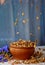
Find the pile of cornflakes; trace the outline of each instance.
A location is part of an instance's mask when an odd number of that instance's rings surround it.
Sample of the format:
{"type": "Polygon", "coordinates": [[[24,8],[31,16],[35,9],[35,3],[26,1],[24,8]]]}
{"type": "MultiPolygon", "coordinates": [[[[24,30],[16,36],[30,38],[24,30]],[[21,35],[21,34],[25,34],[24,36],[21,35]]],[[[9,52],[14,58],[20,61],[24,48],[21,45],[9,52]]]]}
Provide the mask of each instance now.
{"type": "Polygon", "coordinates": [[[33,42],[29,40],[30,41],[19,39],[21,40],[19,40],[15,42],[11,42],[13,43],[9,45],[11,46],[16,47],[36,47],[36,42],[33,42]]]}

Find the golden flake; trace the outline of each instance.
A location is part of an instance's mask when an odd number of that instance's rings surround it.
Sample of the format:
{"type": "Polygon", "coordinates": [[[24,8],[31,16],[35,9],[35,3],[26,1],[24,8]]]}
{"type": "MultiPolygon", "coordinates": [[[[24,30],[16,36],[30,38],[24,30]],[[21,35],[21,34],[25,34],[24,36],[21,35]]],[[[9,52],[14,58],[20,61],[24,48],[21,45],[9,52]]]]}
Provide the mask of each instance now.
{"type": "Polygon", "coordinates": [[[17,18],[14,24],[16,26],[18,22],[18,20],[17,18]]]}
{"type": "Polygon", "coordinates": [[[23,11],[22,14],[23,17],[25,15],[23,11]]]}
{"type": "Polygon", "coordinates": [[[17,22],[15,22],[14,24],[16,27],[17,23],[17,22]]]}
{"type": "Polygon", "coordinates": [[[40,30],[40,26],[38,26],[38,30],[40,30]]]}
{"type": "Polygon", "coordinates": [[[31,40],[28,41],[31,42],[31,40]]]}
{"type": "Polygon", "coordinates": [[[5,3],[5,0],[0,0],[0,3],[3,4],[5,3]]]}
{"type": "Polygon", "coordinates": [[[36,19],[39,20],[39,16],[36,16],[36,19]]]}
{"type": "Polygon", "coordinates": [[[28,19],[24,19],[22,22],[25,24],[30,20],[28,19]]]}
{"type": "Polygon", "coordinates": [[[20,41],[22,41],[21,37],[19,40],[20,41]]]}
{"type": "Polygon", "coordinates": [[[19,0],[20,3],[22,3],[22,0],[19,0]]]}
{"type": "Polygon", "coordinates": [[[19,33],[20,32],[16,32],[17,36],[19,33]]]}
{"type": "Polygon", "coordinates": [[[18,18],[17,17],[16,22],[18,22],[18,18]]]}
{"type": "Polygon", "coordinates": [[[27,22],[24,18],[23,23],[25,24],[27,22]]]}

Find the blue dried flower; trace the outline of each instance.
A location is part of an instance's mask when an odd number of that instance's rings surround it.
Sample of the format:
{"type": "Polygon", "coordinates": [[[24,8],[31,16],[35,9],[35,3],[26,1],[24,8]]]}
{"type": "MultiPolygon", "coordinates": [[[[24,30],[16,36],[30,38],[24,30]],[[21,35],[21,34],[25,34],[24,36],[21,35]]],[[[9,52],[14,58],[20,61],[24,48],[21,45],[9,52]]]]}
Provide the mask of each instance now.
{"type": "Polygon", "coordinates": [[[0,52],[2,52],[2,49],[0,47],[0,52]]]}
{"type": "Polygon", "coordinates": [[[7,45],[2,48],[0,48],[0,62],[7,62],[9,60],[5,58],[6,53],[7,53],[9,57],[13,57],[12,56],[9,50],[9,47],[7,45]]]}
{"type": "Polygon", "coordinates": [[[3,59],[3,55],[1,55],[0,57],[0,61],[1,63],[3,59]]]}
{"type": "Polygon", "coordinates": [[[8,47],[9,46],[5,46],[2,48],[4,52],[8,53],[9,52],[8,47]]]}
{"type": "Polygon", "coordinates": [[[7,59],[3,59],[3,62],[8,62],[8,60],[7,59]]]}

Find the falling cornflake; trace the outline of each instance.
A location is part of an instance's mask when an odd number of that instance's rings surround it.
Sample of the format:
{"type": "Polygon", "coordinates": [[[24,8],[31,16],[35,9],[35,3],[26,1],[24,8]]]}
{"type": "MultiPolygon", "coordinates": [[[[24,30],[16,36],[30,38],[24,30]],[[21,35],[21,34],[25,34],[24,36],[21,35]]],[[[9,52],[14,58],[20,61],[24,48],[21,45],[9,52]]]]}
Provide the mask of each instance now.
{"type": "Polygon", "coordinates": [[[24,14],[26,13],[22,12],[22,16],[26,15],[24,14]]]}
{"type": "Polygon", "coordinates": [[[18,22],[18,18],[17,18],[14,24],[16,26],[18,22]]]}
{"type": "Polygon", "coordinates": [[[16,22],[18,22],[18,18],[17,17],[16,22]]]}
{"type": "Polygon", "coordinates": [[[17,22],[15,22],[14,24],[16,27],[17,23],[17,22]]]}
{"type": "Polygon", "coordinates": [[[19,0],[20,3],[22,3],[22,0],[19,0]]]}
{"type": "Polygon", "coordinates": [[[5,0],[0,0],[0,3],[3,4],[5,3],[5,0]]]}
{"type": "Polygon", "coordinates": [[[36,19],[39,20],[39,16],[36,16],[36,19]]]}
{"type": "Polygon", "coordinates": [[[29,20],[30,19],[25,19],[22,21],[24,25],[25,24],[29,21],[29,20]]]}
{"type": "Polygon", "coordinates": [[[23,23],[25,24],[27,22],[24,18],[23,23]]]}
{"type": "Polygon", "coordinates": [[[19,33],[20,32],[16,32],[17,36],[19,33]]]}
{"type": "Polygon", "coordinates": [[[38,26],[38,30],[40,30],[40,26],[38,26]]]}

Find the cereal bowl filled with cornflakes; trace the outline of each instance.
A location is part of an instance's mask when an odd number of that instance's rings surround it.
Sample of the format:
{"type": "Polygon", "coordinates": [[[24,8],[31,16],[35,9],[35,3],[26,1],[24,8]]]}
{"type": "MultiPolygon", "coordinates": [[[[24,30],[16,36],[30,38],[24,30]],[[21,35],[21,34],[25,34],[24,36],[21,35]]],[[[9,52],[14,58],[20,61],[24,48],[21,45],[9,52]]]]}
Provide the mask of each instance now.
{"type": "Polygon", "coordinates": [[[19,40],[15,42],[10,43],[10,48],[9,46],[10,51],[13,56],[13,58],[20,60],[24,60],[28,59],[34,54],[35,48],[35,42],[34,42],[23,40],[19,39],[21,40],[19,40]]]}

